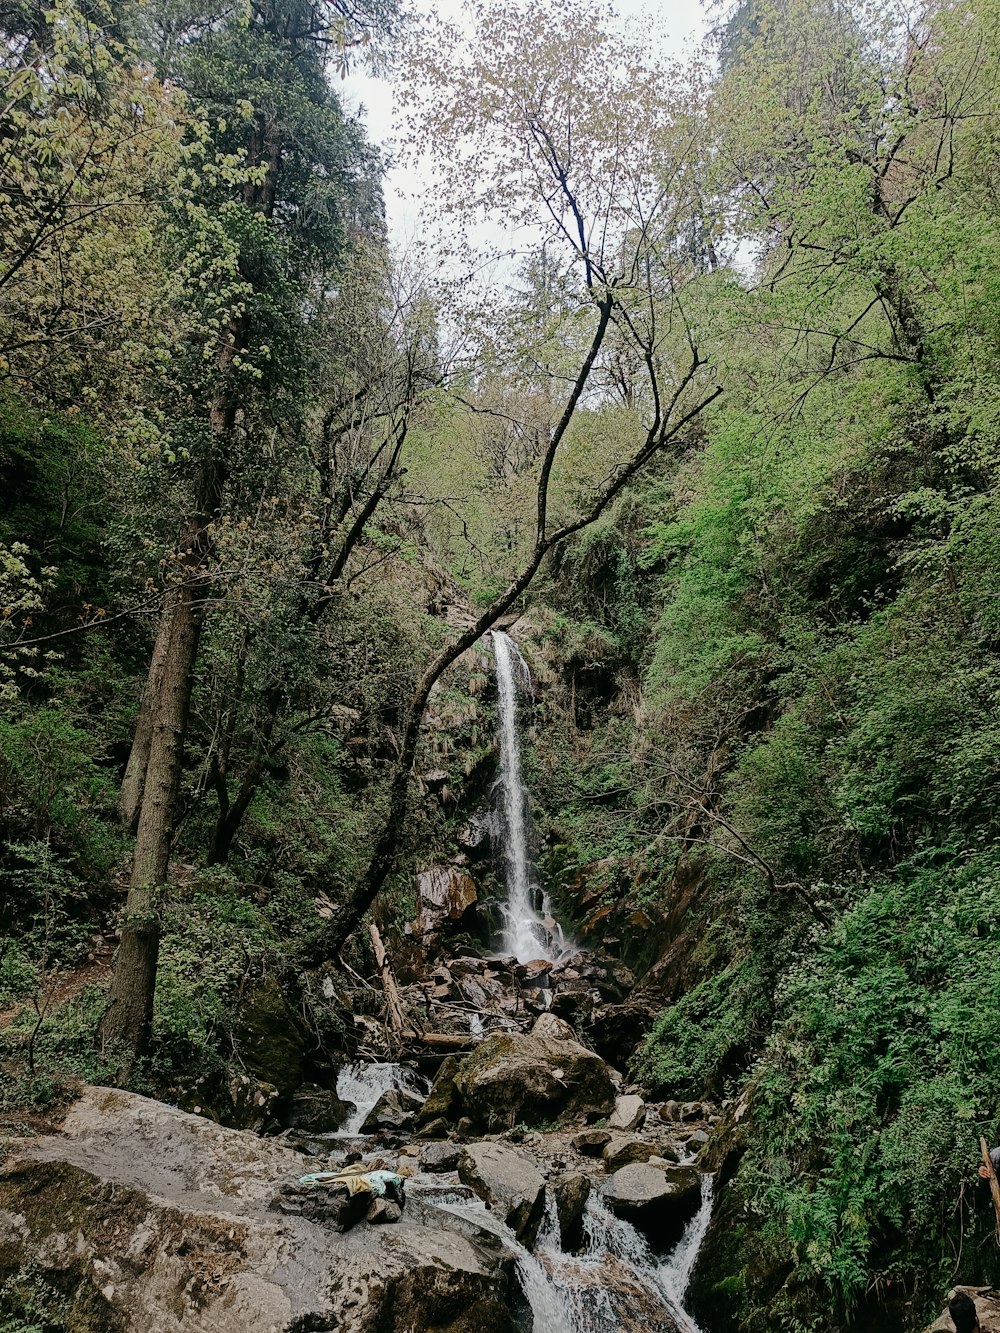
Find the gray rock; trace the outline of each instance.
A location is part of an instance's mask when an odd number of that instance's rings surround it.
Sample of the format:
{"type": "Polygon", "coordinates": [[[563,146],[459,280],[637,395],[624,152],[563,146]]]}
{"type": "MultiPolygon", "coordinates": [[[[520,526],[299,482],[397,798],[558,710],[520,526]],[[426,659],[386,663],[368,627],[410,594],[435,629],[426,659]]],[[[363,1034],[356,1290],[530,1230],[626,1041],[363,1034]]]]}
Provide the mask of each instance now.
{"type": "Polygon", "coordinates": [[[601,1156],[606,1145],[611,1141],[612,1135],[609,1131],[601,1129],[581,1131],[570,1140],[574,1149],[583,1155],[597,1157],[601,1156]]]}
{"type": "Polygon", "coordinates": [[[476,884],[467,872],[455,866],[434,866],[420,872],[416,875],[417,915],[412,928],[413,934],[424,935],[445,925],[458,923],[477,902],[476,884]]]}
{"type": "Polygon", "coordinates": [[[476,1191],[477,1195],[514,1231],[521,1243],[530,1248],[534,1243],[544,1210],[544,1179],[529,1158],[512,1148],[493,1141],[469,1144],[460,1158],[458,1169],[460,1180],[476,1191]]]}
{"type": "Polygon", "coordinates": [[[689,1152],[694,1152],[707,1145],[710,1140],[710,1136],[706,1131],[698,1129],[692,1132],[686,1139],[686,1146],[689,1152]]]}
{"type": "Polygon", "coordinates": [[[644,1100],[638,1095],[623,1095],[616,1098],[614,1110],[608,1122],[609,1129],[630,1132],[638,1128],[644,1119],[646,1112],[646,1106],[644,1100]]]}
{"type": "Polygon", "coordinates": [[[340,1333],[371,1333],[372,1329],[474,1328],[479,1333],[517,1333],[511,1310],[519,1301],[509,1256],[499,1247],[481,1244],[429,1218],[376,1227],[357,1226],[343,1235],[299,1215],[268,1212],[268,1202],[284,1184],[297,1181],[313,1163],[275,1141],[232,1130],[134,1094],[91,1086],[69,1110],[61,1134],[12,1144],[7,1164],[0,1173],[0,1249],[4,1264],[32,1271],[68,1294],[60,1318],[69,1328],[99,1328],[124,1333],[243,1333],[292,1328],[337,1328],[340,1333]]]}
{"type": "Polygon", "coordinates": [[[366,1221],[373,1225],[399,1222],[402,1216],[402,1208],[398,1203],[392,1200],[383,1198],[376,1198],[371,1204],[366,1215],[366,1221]]]}
{"type": "Polygon", "coordinates": [[[462,1065],[458,1056],[449,1056],[444,1059],[439,1067],[430,1091],[422,1106],[418,1115],[418,1125],[422,1128],[437,1120],[450,1121],[455,1120],[460,1112],[460,1101],[454,1078],[462,1065]]]}
{"type": "Polygon", "coordinates": [[[342,1100],[335,1091],[322,1088],[314,1084],[302,1085],[283,1106],[279,1118],[283,1126],[312,1134],[332,1133],[341,1129],[354,1110],[353,1104],[342,1100]]]}
{"type": "Polygon", "coordinates": [[[457,1169],[459,1161],[464,1150],[462,1145],[446,1141],[429,1145],[421,1149],[420,1156],[420,1164],[423,1171],[430,1173],[436,1173],[449,1172],[457,1169]]]}
{"type": "Polygon", "coordinates": [[[560,1177],[552,1186],[559,1225],[562,1250],[571,1253],[577,1251],[583,1243],[583,1220],[592,1187],[591,1179],[582,1173],[576,1172],[560,1177]]]}
{"type": "Polygon", "coordinates": [[[609,1210],[622,1219],[630,1222],[645,1234],[655,1250],[664,1252],[679,1240],[686,1224],[696,1212],[700,1202],[700,1175],[693,1167],[673,1166],[665,1167],[644,1163],[635,1163],[617,1170],[602,1187],[602,1197],[609,1210]]]}
{"type": "Polygon", "coordinates": [[[561,1041],[578,1042],[578,1036],[570,1024],[549,1011],[540,1015],[535,1021],[530,1031],[530,1036],[561,1041]]]}
{"type": "Polygon", "coordinates": [[[601,1155],[608,1171],[612,1172],[630,1164],[645,1162],[652,1157],[664,1155],[661,1146],[630,1135],[613,1135],[603,1149],[601,1155]]]}
{"type": "Polygon", "coordinates": [[[521,1122],[532,1126],[584,1114],[605,1115],[613,1108],[615,1091],[610,1069],[599,1056],[576,1042],[532,1035],[499,1034],[486,1039],[462,1063],[454,1078],[464,1112],[478,1130],[508,1129],[521,1122]]]}
{"type": "Polygon", "coordinates": [[[423,1106],[423,1099],[402,1089],[390,1089],[383,1093],[366,1117],[361,1127],[361,1133],[370,1134],[382,1129],[399,1131],[407,1128],[413,1123],[416,1114],[423,1106]]]}

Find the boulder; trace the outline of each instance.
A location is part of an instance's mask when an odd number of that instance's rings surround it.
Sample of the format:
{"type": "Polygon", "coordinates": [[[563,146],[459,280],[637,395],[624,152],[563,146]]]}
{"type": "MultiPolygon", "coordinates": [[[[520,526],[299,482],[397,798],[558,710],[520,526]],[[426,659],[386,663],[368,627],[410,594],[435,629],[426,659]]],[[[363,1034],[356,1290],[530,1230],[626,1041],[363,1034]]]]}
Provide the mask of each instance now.
{"type": "Polygon", "coordinates": [[[516,1033],[495,1035],[486,1039],[462,1063],[454,1078],[465,1115],[478,1127],[488,1131],[513,1127],[519,1123],[536,1125],[579,1115],[606,1115],[613,1109],[615,1092],[611,1071],[601,1058],[576,1042],[516,1033]]]}
{"type": "Polygon", "coordinates": [[[302,1070],[306,1047],[306,1034],[302,1024],[283,996],[276,981],[272,978],[255,990],[241,1008],[239,1025],[234,1035],[238,1054],[248,1073],[264,1084],[273,1085],[281,1099],[289,1098],[302,1083],[302,1070]]]}
{"type": "Polygon", "coordinates": [[[353,1103],[343,1101],[335,1091],[322,1088],[314,1084],[307,1083],[302,1085],[282,1106],[279,1117],[280,1123],[286,1128],[296,1129],[308,1134],[324,1134],[339,1131],[350,1117],[355,1108],[353,1103]]]}
{"type": "Polygon", "coordinates": [[[458,923],[477,902],[476,884],[467,872],[455,866],[434,866],[418,872],[416,878],[417,915],[413,925],[413,934],[424,935],[439,930],[445,925],[458,923]]]}
{"type": "Polygon", "coordinates": [[[429,1173],[441,1173],[457,1170],[460,1158],[464,1150],[461,1145],[446,1141],[430,1144],[420,1149],[420,1165],[422,1170],[429,1173]]]}
{"type": "Polygon", "coordinates": [[[612,1135],[609,1131],[601,1129],[585,1130],[573,1136],[571,1143],[576,1151],[587,1156],[600,1157],[605,1147],[612,1139],[612,1135]]]}
{"type": "Polygon", "coordinates": [[[423,1099],[402,1089],[390,1089],[382,1093],[366,1117],[361,1127],[361,1134],[371,1134],[381,1130],[391,1130],[398,1131],[406,1129],[414,1122],[416,1114],[423,1106],[423,1099]]]}
{"type": "Polygon", "coordinates": [[[596,1051],[619,1068],[624,1068],[651,1027],[655,1017],[655,1010],[652,1006],[633,999],[621,1004],[600,1006],[594,1009],[587,1025],[586,1035],[596,1051]]]}
{"type": "MultiPolygon", "coordinates": [[[[980,1325],[981,1333],[1000,1333],[1000,1292],[991,1287],[978,1287],[961,1286],[952,1289],[947,1296],[949,1301],[960,1293],[968,1296],[975,1305],[980,1325]]],[[[930,1325],[925,1333],[953,1333],[954,1325],[945,1310],[937,1321],[930,1325]]]]}
{"type": "Polygon", "coordinates": [[[606,1169],[611,1172],[634,1163],[646,1162],[653,1157],[666,1157],[664,1147],[630,1135],[613,1135],[601,1152],[606,1169]]]}
{"type": "Polygon", "coordinates": [[[469,1144],[460,1158],[458,1171],[461,1181],[472,1188],[476,1193],[515,1233],[522,1244],[529,1248],[533,1245],[544,1211],[544,1180],[535,1165],[525,1155],[510,1147],[492,1141],[469,1144]]]}
{"type": "Polygon", "coordinates": [[[609,1210],[644,1233],[655,1251],[665,1252],[679,1240],[686,1224],[694,1215],[700,1203],[701,1193],[699,1173],[693,1167],[652,1165],[648,1163],[634,1163],[615,1171],[602,1188],[602,1197],[609,1210]]]}
{"type": "Polygon", "coordinates": [[[583,1173],[575,1172],[559,1177],[552,1187],[559,1227],[561,1248],[568,1253],[576,1252],[583,1244],[584,1230],[583,1221],[592,1186],[590,1178],[583,1173]]]}
{"type": "Polygon", "coordinates": [[[90,1086],[69,1110],[61,1134],[9,1144],[10,1156],[0,1175],[0,1275],[5,1316],[23,1322],[113,1333],[262,1333],[270,1329],[337,1329],[339,1333],[374,1333],[382,1328],[517,1333],[513,1315],[521,1300],[509,1253],[469,1239],[433,1214],[414,1223],[404,1218],[391,1226],[356,1226],[345,1234],[302,1216],[267,1211],[270,1198],[310,1169],[311,1161],[277,1142],[227,1128],[144,1097],[90,1086]],[[17,1275],[27,1272],[32,1280],[19,1304],[17,1275]]]}
{"type": "Polygon", "coordinates": [[[614,1110],[608,1122],[608,1129],[622,1131],[628,1133],[638,1128],[645,1118],[646,1108],[644,1100],[636,1095],[623,1095],[616,1098],[614,1110]]]}
{"type": "Polygon", "coordinates": [[[461,1059],[457,1056],[449,1056],[444,1059],[439,1067],[430,1091],[423,1103],[418,1115],[418,1126],[422,1129],[429,1127],[433,1122],[454,1120],[458,1116],[460,1108],[460,1100],[455,1081],[455,1077],[461,1066],[461,1059]]]}
{"type": "Polygon", "coordinates": [[[530,1035],[543,1039],[552,1039],[562,1041],[578,1042],[578,1035],[569,1023],[550,1012],[546,1012],[540,1015],[534,1022],[530,1031],[530,1035]]]}

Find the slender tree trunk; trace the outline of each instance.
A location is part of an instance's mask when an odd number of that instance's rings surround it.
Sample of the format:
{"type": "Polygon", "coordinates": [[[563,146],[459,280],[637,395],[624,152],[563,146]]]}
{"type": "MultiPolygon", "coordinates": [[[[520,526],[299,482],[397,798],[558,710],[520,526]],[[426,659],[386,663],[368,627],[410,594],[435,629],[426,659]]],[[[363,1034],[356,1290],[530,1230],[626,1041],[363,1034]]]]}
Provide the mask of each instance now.
{"type": "Polygon", "coordinates": [[[171,632],[171,610],[169,606],[161,613],[146,681],[143,690],[135,733],[119,795],[118,810],[122,824],[130,833],[135,833],[137,828],[150,754],[152,739],[154,712],[157,705],[164,666],[167,657],[171,632]]]}
{"type": "Polygon", "coordinates": [[[158,891],[167,879],[195,666],[210,583],[211,523],[219,508],[225,482],[224,443],[233,425],[236,406],[223,381],[236,348],[235,332],[218,357],[219,379],[209,411],[209,438],[195,493],[192,513],[180,546],[182,579],[163,615],[168,622],[161,671],[156,679],[152,663],[148,680],[151,720],[148,758],[142,786],[134,860],[119,948],[116,955],[108,1002],[99,1027],[98,1040],[102,1050],[115,1048],[123,1052],[125,1073],[146,1050],[151,1032],[160,933],[158,891]]]}

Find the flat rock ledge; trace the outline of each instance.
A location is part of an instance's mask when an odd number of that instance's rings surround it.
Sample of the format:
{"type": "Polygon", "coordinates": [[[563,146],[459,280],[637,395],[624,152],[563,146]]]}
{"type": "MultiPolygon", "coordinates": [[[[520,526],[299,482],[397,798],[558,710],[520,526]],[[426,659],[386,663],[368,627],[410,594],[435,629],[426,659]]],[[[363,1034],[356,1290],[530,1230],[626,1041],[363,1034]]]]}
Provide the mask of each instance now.
{"type": "Polygon", "coordinates": [[[391,1333],[427,1328],[445,1333],[516,1333],[511,1311],[520,1303],[511,1254],[424,1218],[387,1227],[360,1226],[342,1236],[306,1219],[267,1211],[278,1187],[316,1168],[317,1163],[271,1140],[229,1129],[146,1098],[106,1088],[88,1087],[69,1113],[61,1134],[12,1144],[0,1174],[0,1284],[31,1271],[70,1297],[69,1327],[87,1333],[391,1333]]]}

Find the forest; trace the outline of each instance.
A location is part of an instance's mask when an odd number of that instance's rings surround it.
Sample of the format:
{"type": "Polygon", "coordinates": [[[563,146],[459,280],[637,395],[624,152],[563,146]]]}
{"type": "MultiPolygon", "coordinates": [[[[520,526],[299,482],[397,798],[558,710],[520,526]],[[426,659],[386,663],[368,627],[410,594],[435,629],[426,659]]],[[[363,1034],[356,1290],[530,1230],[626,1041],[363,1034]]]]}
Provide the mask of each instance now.
{"type": "MultiPolygon", "coordinates": [[[[701,1333],[925,1328],[955,1285],[1000,1283],[999,1222],[976,1179],[981,1142],[1000,1142],[1000,11],[998,0],[743,0],[709,7],[705,45],[669,59],[612,8],[573,0],[469,0],[462,21],[406,12],[390,0],[0,0],[0,1127],[8,1144],[53,1132],[83,1086],[115,1087],[246,1130],[232,1079],[252,1067],[251,1010],[306,1034],[299,1080],[323,1085],[354,1051],[352,1011],[384,1017],[370,922],[404,980],[421,868],[454,860],[498,773],[491,630],[509,630],[532,670],[535,700],[521,732],[538,877],[568,933],[631,968],[624,1077],[648,1099],[701,1099],[722,1109],[703,1157],[715,1175],[716,1210],[691,1283],[701,1333]],[[392,242],[382,201],[388,154],[371,143],[342,77],[361,68],[391,77],[401,112],[396,153],[432,182],[415,245],[392,242]]],[[[69,1280],[14,1261],[0,1227],[0,1331],[10,1333],[118,1329],[73,1313],[69,1280]]],[[[495,863],[476,878],[499,893],[495,863]]]]}

